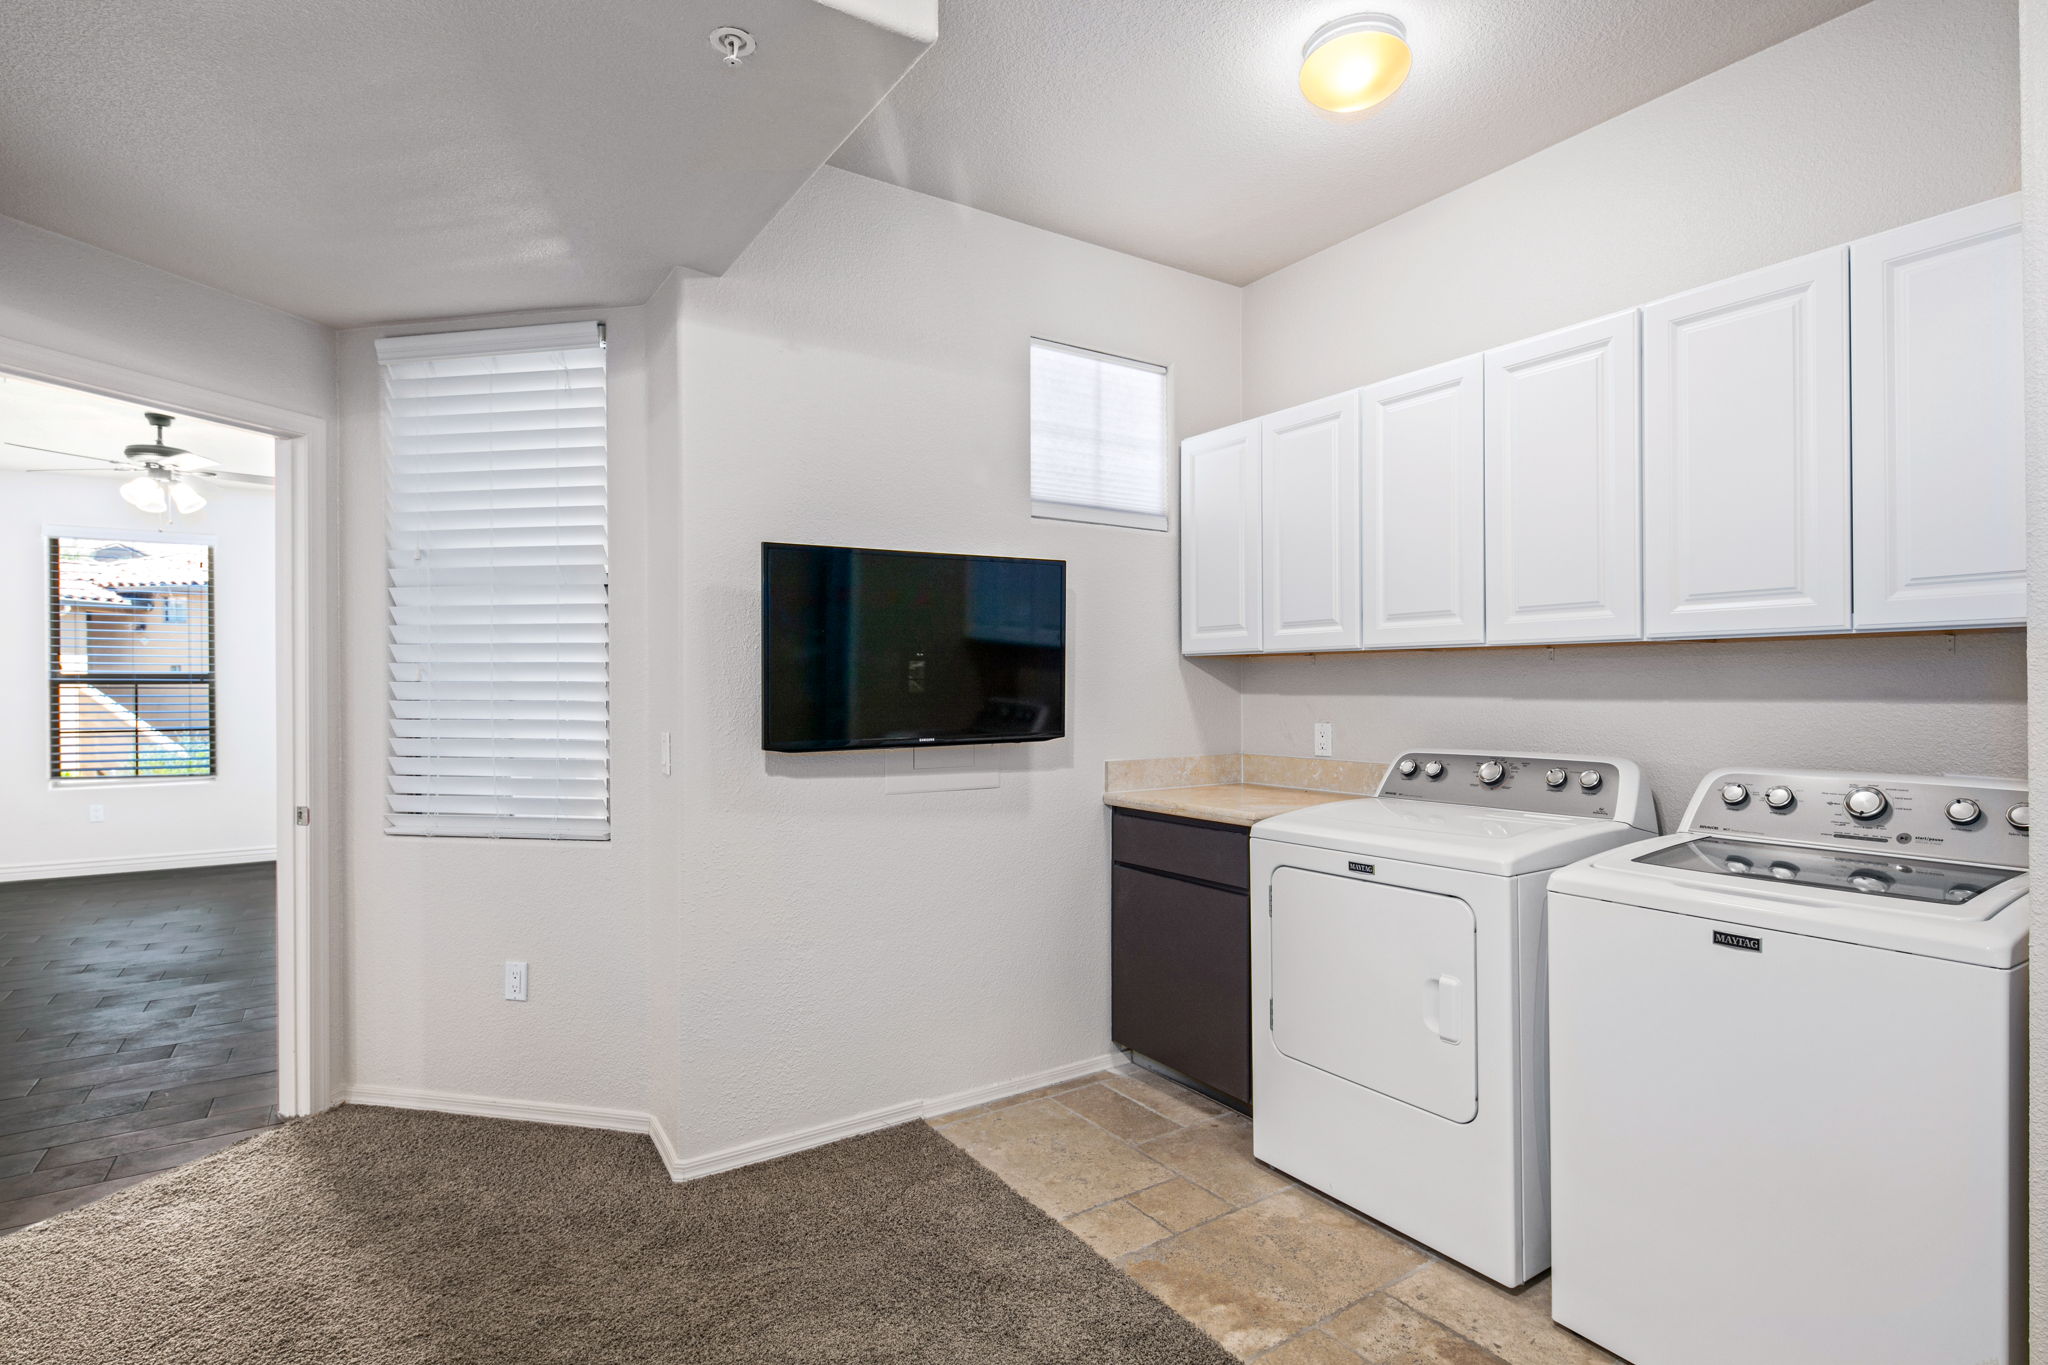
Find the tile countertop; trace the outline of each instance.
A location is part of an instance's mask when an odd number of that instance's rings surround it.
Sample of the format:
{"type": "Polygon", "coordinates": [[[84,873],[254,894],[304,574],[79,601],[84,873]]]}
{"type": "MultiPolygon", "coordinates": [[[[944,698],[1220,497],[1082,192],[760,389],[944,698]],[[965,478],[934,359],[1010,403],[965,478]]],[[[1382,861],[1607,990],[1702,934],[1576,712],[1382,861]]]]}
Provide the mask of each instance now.
{"type": "Polygon", "coordinates": [[[1356,793],[1320,791],[1242,783],[1223,784],[1105,793],[1104,804],[1120,808],[1248,827],[1265,818],[1320,804],[1359,799],[1356,793]]]}

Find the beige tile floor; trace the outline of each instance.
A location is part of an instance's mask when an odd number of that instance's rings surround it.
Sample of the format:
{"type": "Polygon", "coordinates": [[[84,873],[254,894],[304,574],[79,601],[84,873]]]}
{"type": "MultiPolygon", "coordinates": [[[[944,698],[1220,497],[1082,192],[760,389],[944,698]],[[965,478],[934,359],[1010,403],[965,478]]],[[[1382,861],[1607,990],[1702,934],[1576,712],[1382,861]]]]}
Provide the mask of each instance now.
{"type": "Polygon", "coordinates": [[[1617,1358],[1550,1322],[1548,1277],[1512,1293],[1451,1264],[1254,1160],[1249,1121],[1200,1095],[1140,1069],[1099,1074],[932,1120],[937,1129],[1239,1357],[1272,1365],[1591,1365],[1617,1358]]]}

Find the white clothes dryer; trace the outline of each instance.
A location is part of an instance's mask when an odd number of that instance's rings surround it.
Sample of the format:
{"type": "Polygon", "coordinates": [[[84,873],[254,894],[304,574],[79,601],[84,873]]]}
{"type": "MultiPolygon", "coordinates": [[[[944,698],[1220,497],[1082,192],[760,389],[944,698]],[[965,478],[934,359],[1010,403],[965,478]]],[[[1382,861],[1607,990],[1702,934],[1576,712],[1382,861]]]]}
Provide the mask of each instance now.
{"type": "Polygon", "coordinates": [[[1548,1266],[1543,895],[1548,872],[1594,852],[1656,834],[1654,805],[1633,762],[1435,750],[1402,754],[1371,798],[1327,804],[1262,821],[1252,828],[1253,1148],[1259,1159],[1505,1285],[1518,1285],[1548,1266]]]}
{"type": "Polygon", "coordinates": [[[2025,1359],[2024,1164],[2028,797],[2015,781],[1745,769],[1708,775],[1674,836],[1597,855],[1551,878],[1550,940],[1555,1319],[1640,1365],[2016,1365],[2025,1359]]]}

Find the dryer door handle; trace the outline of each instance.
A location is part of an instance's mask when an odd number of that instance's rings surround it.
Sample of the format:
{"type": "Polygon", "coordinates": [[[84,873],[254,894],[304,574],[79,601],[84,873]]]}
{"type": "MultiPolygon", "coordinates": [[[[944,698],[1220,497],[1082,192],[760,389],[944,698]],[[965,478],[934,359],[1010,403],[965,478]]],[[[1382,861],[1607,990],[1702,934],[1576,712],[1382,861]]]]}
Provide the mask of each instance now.
{"type": "Polygon", "coordinates": [[[1446,1044],[1461,1045],[1470,1028],[1470,997],[1464,983],[1457,976],[1440,974],[1426,979],[1424,985],[1424,1024],[1446,1044]]]}

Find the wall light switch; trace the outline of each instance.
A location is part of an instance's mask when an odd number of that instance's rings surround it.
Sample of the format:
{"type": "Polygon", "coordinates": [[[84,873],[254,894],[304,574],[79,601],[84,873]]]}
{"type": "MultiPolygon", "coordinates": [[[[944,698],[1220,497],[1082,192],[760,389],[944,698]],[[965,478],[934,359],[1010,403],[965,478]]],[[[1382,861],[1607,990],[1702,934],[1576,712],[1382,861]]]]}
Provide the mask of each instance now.
{"type": "Polygon", "coordinates": [[[510,1001],[525,1001],[528,997],[528,963],[521,961],[507,961],[505,965],[504,982],[504,998],[510,1001]]]}
{"type": "Polygon", "coordinates": [[[1333,725],[1329,722],[1317,722],[1314,726],[1314,755],[1318,757],[1330,757],[1333,753],[1333,725]]]}
{"type": "Polygon", "coordinates": [[[105,821],[105,805],[95,803],[88,806],[88,820],[95,823],[105,821]]]}

